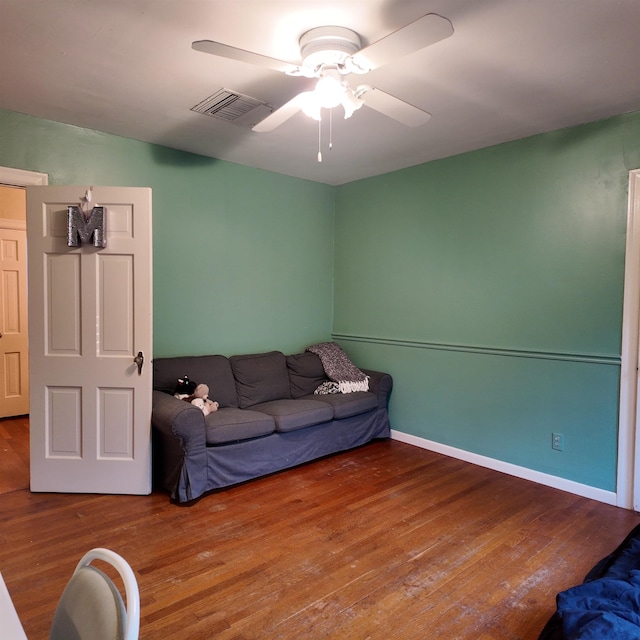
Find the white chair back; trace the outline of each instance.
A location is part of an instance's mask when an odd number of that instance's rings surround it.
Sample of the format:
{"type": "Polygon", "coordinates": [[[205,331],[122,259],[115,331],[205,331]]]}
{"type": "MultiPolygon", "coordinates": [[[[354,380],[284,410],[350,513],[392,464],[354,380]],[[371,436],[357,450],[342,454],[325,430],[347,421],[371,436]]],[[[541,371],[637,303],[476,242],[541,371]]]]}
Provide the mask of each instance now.
{"type": "Polygon", "coordinates": [[[139,591],[136,578],[129,564],[119,555],[107,549],[97,548],[88,552],[82,557],[64,590],[56,609],[49,640],[139,640],[140,610],[139,591]],[[94,560],[101,560],[115,567],[122,579],[125,590],[126,606],[118,589],[109,576],[98,568],[89,564],[94,560]]]}

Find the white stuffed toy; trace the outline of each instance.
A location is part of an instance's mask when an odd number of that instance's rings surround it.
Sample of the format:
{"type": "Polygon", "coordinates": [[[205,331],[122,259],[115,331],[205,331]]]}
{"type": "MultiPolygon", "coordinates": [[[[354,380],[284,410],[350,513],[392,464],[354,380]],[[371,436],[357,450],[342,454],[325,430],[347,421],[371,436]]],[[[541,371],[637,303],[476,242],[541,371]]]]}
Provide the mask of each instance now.
{"type": "Polygon", "coordinates": [[[174,394],[177,398],[184,400],[201,409],[204,415],[206,416],[213,412],[218,410],[219,406],[218,402],[213,401],[209,399],[209,389],[208,385],[202,383],[197,385],[193,393],[194,394],[174,394]]]}
{"type": "Polygon", "coordinates": [[[196,396],[191,400],[191,404],[200,408],[205,416],[217,410],[219,406],[218,403],[209,399],[209,389],[208,385],[202,383],[197,385],[193,395],[196,396]]]}

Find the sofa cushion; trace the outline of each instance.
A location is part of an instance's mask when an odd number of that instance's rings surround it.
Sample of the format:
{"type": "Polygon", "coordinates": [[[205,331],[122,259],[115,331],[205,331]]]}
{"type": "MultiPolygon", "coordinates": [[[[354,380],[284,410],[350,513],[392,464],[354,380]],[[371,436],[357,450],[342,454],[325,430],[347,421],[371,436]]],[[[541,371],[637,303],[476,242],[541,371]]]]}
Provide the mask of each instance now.
{"type": "Polygon", "coordinates": [[[312,394],[319,385],[328,380],[321,361],[319,357],[315,354],[310,352],[305,352],[298,354],[290,355],[286,357],[291,389],[291,397],[295,399],[312,394]]]}
{"type": "Polygon", "coordinates": [[[214,445],[243,440],[267,435],[275,431],[275,421],[271,416],[255,411],[236,408],[224,408],[205,416],[206,441],[208,445],[214,445]]]}
{"type": "Polygon", "coordinates": [[[252,409],[272,416],[276,425],[276,431],[281,432],[293,431],[332,420],[334,412],[330,405],[313,399],[287,399],[285,400],[276,400],[256,405],[252,409]]]}
{"type": "Polygon", "coordinates": [[[218,402],[221,407],[238,407],[235,383],[230,364],[228,359],[221,355],[206,355],[204,356],[189,356],[165,358],[157,358],[153,360],[154,389],[173,394],[177,379],[186,375],[195,382],[207,384],[210,390],[209,397],[213,400],[218,402]]]}
{"type": "Polygon", "coordinates": [[[378,404],[377,397],[371,392],[358,391],[345,394],[340,393],[323,395],[314,395],[312,398],[330,405],[333,407],[334,415],[334,419],[341,419],[361,414],[378,408],[378,404]]]}
{"type": "Polygon", "coordinates": [[[291,398],[289,378],[287,371],[286,359],[283,353],[276,351],[265,353],[232,356],[229,360],[235,381],[237,395],[240,408],[247,408],[256,404],[274,400],[291,398]]]}

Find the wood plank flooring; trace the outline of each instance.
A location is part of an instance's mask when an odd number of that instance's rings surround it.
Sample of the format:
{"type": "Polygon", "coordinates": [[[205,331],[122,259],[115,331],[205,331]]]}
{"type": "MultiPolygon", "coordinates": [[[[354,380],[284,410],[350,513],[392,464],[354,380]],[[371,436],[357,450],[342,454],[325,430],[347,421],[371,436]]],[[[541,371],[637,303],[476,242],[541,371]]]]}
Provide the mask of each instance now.
{"type": "Polygon", "coordinates": [[[640,520],[640,515],[491,471],[395,441],[380,442],[213,494],[188,507],[173,505],[163,491],[147,496],[32,494],[28,489],[26,422],[1,421],[0,430],[0,568],[30,640],[47,639],[55,604],[82,552],[96,546],[110,547],[128,559],[137,575],[141,594],[141,639],[240,640],[411,640],[416,639],[535,640],[554,607],[555,593],[581,581],[593,564],[612,550],[640,520]]]}
{"type": "Polygon", "coordinates": [[[29,424],[27,415],[19,418],[5,419],[0,419],[0,494],[19,489],[27,489],[29,485],[29,441],[28,436],[29,424]]]}

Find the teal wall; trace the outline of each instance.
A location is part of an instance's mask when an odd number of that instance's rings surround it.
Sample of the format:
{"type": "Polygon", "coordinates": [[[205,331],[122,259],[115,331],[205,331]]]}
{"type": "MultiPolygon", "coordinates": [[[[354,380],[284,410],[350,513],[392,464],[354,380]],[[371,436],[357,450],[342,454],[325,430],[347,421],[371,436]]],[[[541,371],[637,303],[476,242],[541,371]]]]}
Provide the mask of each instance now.
{"type": "Polygon", "coordinates": [[[331,333],[333,282],[334,188],[141,142],[0,110],[0,165],[50,174],[49,184],[145,186],[153,189],[154,311],[154,356],[208,353],[232,354],[277,349],[294,353],[310,343],[328,339],[331,333]]]}
{"type": "Polygon", "coordinates": [[[390,408],[393,428],[429,440],[615,492],[623,283],[629,169],[640,167],[640,114],[631,114],[464,154],[341,186],[336,195],[336,234],[334,336],[361,365],[390,371],[396,380],[390,408]],[[551,450],[551,432],[564,433],[565,451],[551,450]]]}
{"type": "Polygon", "coordinates": [[[628,170],[640,167],[640,114],[632,114],[518,141],[430,163],[335,188],[109,135],[0,110],[0,165],[48,173],[52,184],[101,184],[153,188],[154,259],[154,352],[156,356],[211,352],[227,354],[275,349],[292,352],[334,335],[359,365],[391,371],[395,381],[391,405],[392,427],[409,434],[607,490],[615,491],[618,401],[628,170]],[[551,450],[551,432],[564,433],[565,452],[551,450]]]}

